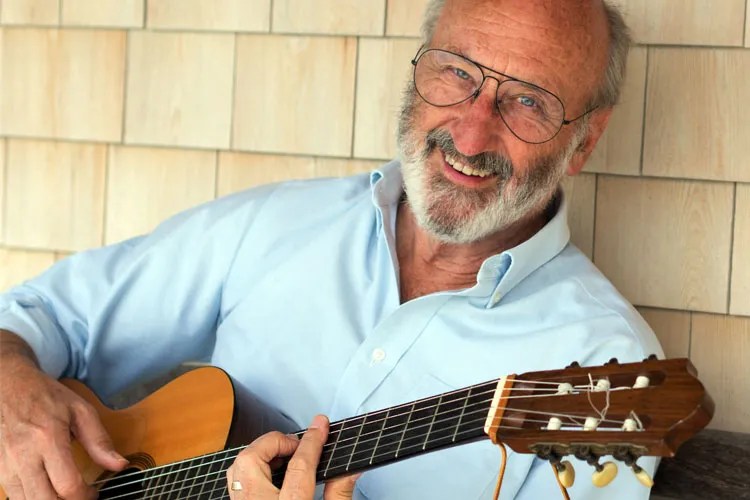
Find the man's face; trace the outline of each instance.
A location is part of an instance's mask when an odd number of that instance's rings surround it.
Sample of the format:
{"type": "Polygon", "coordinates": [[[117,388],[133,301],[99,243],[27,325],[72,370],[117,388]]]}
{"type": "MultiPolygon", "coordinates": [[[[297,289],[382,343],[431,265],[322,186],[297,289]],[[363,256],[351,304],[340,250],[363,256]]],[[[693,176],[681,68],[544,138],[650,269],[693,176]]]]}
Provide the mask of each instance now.
{"type": "MultiPolygon", "coordinates": [[[[478,98],[448,107],[435,107],[422,100],[411,83],[405,94],[399,126],[399,145],[407,197],[420,225],[441,240],[456,243],[468,243],[479,240],[541,210],[552,196],[582,141],[584,129],[577,123],[564,127],[554,139],[543,144],[528,144],[515,137],[500,118],[495,102],[498,83],[495,79],[487,79],[478,98]]],[[[448,0],[429,47],[457,52],[487,67],[522,80],[534,83],[556,94],[566,104],[566,118],[581,115],[587,99],[591,96],[606,63],[606,51],[589,49],[597,35],[606,40],[606,24],[603,34],[592,28],[591,16],[581,15],[581,2],[555,0],[551,2],[527,0],[485,1],[448,0]]]]}

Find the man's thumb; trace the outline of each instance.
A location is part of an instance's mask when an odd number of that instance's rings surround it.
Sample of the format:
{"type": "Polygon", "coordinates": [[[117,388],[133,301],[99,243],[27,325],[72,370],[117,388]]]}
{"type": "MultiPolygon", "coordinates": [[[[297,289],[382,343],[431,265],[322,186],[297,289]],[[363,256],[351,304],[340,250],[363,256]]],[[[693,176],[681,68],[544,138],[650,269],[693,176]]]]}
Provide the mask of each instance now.
{"type": "Polygon", "coordinates": [[[324,500],[351,500],[355,486],[357,480],[361,477],[361,473],[340,478],[329,482],[325,485],[324,500]]]}

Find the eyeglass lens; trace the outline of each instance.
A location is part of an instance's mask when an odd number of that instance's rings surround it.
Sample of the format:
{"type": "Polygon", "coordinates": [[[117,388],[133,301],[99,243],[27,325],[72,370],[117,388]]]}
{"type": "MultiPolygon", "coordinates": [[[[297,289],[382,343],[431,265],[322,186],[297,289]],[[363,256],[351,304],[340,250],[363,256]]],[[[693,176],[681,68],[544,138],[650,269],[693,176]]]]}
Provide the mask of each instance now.
{"type": "MultiPolygon", "coordinates": [[[[510,130],[521,140],[532,143],[546,142],[554,137],[562,126],[564,119],[564,109],[560,100],[548,91],[527,83],[506,78],[498,85],[496,102],[497,108],[503,120],[510,130]]],[[[462,102],[474,96],[484,83],[485,77],[481,68],[471,61],[452,53],[436,49],[429,49],[420,55],[416,63],[414,73],[414,81],[417,91],[425,101],[436,106],[451,106],[462,102]]]]}

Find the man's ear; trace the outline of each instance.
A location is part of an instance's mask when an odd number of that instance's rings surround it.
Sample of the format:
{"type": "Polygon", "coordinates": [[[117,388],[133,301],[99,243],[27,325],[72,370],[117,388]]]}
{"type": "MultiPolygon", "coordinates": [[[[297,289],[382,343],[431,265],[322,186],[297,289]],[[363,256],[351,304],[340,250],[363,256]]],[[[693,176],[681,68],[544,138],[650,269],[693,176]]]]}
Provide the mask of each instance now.
{"type": "Polygon", "coordinates": [[[567,169],[566,173],[571,176],[577,175],[583,168],[586,162],[589,158],[601,136],[604,132],[611,116],[613,109],[612,107],[597,110],[591,113],[589,120],[586,134],[583,140],[574,153],[567,169]]]}

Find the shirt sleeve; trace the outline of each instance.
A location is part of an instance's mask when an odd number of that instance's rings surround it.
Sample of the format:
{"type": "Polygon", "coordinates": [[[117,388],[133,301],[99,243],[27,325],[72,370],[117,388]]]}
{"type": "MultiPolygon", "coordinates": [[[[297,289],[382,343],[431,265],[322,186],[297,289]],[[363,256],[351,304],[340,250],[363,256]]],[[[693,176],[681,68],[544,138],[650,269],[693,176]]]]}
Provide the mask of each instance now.
{"type": "Polygon", "coordinates": [[[55,377],[72,377],[84,381],[103,398],[118,392],[138,379],[157,375],[188,359],[203,359],[211,354],[220,310],[223,284],[236,256],[238,246],[252,231],[252,220],[267,199],[268,187],[228,197],[179,214],[160,225],[153,233],[110,246],[77,254],[57,263],[41,275],[0,295],[0,327],[20,335],[33,349],[44,371],[55,377]]]}

